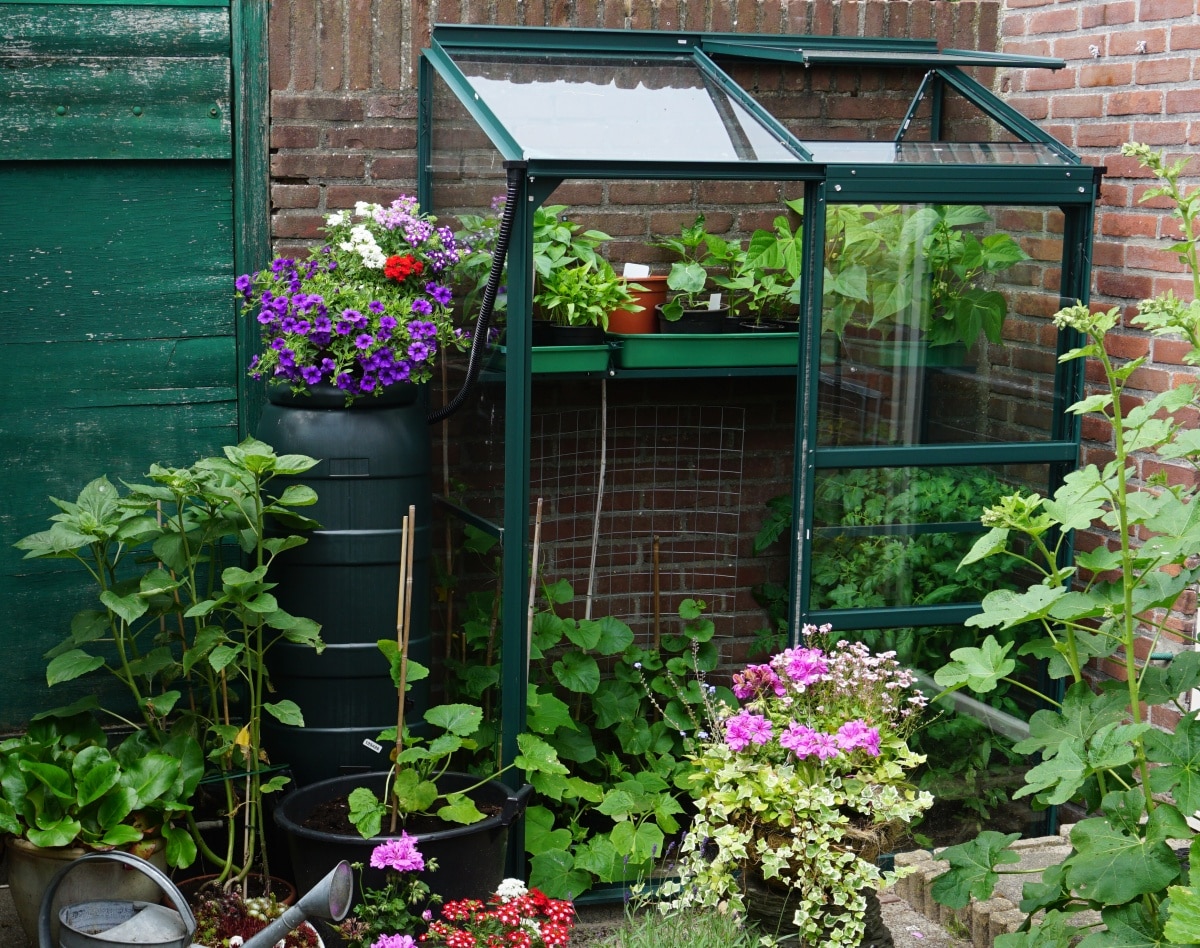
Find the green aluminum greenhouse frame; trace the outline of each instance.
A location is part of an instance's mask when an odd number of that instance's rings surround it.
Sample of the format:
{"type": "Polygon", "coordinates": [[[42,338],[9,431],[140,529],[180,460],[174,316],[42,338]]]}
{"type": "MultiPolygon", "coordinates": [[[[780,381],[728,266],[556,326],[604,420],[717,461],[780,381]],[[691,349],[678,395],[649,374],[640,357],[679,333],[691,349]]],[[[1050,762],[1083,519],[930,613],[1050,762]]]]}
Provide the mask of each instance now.
{"type": "MultiPolygon", "coordinates": [[[[1016,461],[1046,465],[1054,479],[1076,466],[1080,439],[1078,422],[1064,409],[1082,394],[1082,362],[1059,363],[1055,371],[1050,437],[1038,442],[821,448],[806,434],[816,423],[825,210],[829,203],[954,202],[1058,208],[1064,215],[1059,301],[1088,301],[1093,210],[1103,169],[1090,167],[962,70],[971,67],[1060,68],[1059,60],[937,48],[933,42],[864,38],[438,25],[419,63],[418,194],[423,207],[438,211],[430,148],[439,122],[433,91],[435,81],[445,86],[520,179],[507,271],[527,277],[508,280],[507,366],[504,384],[505,466],[502,523],[481,525],[502,538],[503,636],[502,681],[523,682],[527,661],[525,628],[530,562],[528,487],[530,476],[531,352],[528,320],[512,317],[532,311],[532,214],[564,180],[583,179],[763,180],[802,183],[807,218],[802,243],[804,270],[796,377],[797,411],[792,502],[798,514],[792,544],[791,629],[831,620],[834,614],[810,609],[806,593],[810,564],[812,483],[816,471],[845,467],[901,467],[952,463],[1001,464],[1016,461]],[[699,155],[683,162],[652,142],[637,153],[620,153],[621,128],[599,130],[598,155],[578,154],[575,123],[570,143],[559,123],[522,121],[552,106],[532,84],[506,91],[504,81],[481,82],[471,63],[520,64],[525,71],[556,77],[560,64],[582,60],[636,63],[648,77],[659,65],[684,63],[696,70],[728,115],[737,113],[767,147],[772,157],[699,155]],[[898,160],[899,135],[892,153],[845,142],[823,161],[821,144],[796,138],[717,62],[923,69],[926,74],[908,115],[927,96],[932,141],[939,142],[943,97],[952,92],[975,107],[1011,140],[991,157],[986,144],[964,156],[950,147],[898,160]]],[[[893,626],[960,623],[979,610],[976,604],[929,605],[887,609],[887,622],[893,626]]],[[[502,755],[511,761],[524,716],[522,687],[505,687],[502,755]]],[[[878,627],[878,610],[837,610],[838,629],[878,627]]],[[[739,370],[673,369],[656,374],[730,374],[739,370]]],[[[1059,356],[1075,343],[1064,331],[1057,338],[1059,356]]]]}

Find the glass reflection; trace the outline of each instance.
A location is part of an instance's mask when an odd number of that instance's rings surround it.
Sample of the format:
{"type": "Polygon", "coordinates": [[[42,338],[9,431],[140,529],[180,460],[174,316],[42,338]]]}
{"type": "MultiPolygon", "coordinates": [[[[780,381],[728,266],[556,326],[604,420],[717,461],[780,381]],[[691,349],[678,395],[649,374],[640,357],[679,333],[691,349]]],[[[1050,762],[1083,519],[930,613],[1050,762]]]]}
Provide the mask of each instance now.
{"type": "Polygon", "coordinates": [[[547,58],[510,60],[461,57],[455,61],[484,102],[530,158],[696,162],[701,161],[799,161],[762,124],[685,59],[622,61],[602,59],[547,58]]]}

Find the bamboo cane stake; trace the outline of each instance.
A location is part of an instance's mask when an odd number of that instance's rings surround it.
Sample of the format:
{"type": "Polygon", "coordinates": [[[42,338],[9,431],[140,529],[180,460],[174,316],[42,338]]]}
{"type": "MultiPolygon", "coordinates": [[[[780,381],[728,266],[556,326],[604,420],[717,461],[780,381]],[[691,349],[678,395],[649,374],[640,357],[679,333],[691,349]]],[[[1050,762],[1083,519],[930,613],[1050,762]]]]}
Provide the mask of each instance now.
{"type": "Polygon", "coordinates": [[[660,536],[654,535],[652,543],[652,587],[653,609],[653,641],[655,650],[659,649],[661,633],[660,569],[660,536]]]}
{"type": "Polygon", "coordinates": [[[599,536],[606,476],[607,444],[607,379],[601,379],[600,460],[597,482],[597,491],[592,533],[592,539],[585,606],[585,618],[590,620],[592,616],[593,599],[599,536]]]}
{"type": "Polygon", "coordinates": [[[536,506],[532,552],[531,558],[532,562],[528,597],[527,620],[527,636],[526,651],[528,667],[532,644],[532,633],[535,610],[535,597],[537,582],[541,525],[542,527],[543,498],[539,497],[536,506]]]}
{"type": "MultiPolygon", "coordinates": [[[[412,520],[415,516],[415,507],[410,505],[409,514],[402,519],[400,565],[397,600],[396,635],[400,666],[397,685],[397,711],[395,743],[395,757],[398,761],[403,749],[403,742],[407,669],[407,657],[409,638],[408,619],[410,614],[411,574],[410,538],[412,531],[412,520]]],[[[390,832],[395,833],[398,820],[398,808],[393,798],[390,809],[390,832]]]]}

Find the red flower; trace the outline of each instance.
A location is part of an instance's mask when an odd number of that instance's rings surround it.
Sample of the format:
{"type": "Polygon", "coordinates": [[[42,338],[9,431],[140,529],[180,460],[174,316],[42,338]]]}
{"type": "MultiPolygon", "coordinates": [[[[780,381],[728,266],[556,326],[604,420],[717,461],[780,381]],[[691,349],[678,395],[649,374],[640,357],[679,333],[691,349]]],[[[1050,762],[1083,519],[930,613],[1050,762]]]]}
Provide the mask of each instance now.
{"type": "Polygon", "coordinates": [[[419,276],[423,270],[425,264],[411,255],[393,255],[385,260],[384,274],[386,278],[401,282],[411,276],[419,276]]]}

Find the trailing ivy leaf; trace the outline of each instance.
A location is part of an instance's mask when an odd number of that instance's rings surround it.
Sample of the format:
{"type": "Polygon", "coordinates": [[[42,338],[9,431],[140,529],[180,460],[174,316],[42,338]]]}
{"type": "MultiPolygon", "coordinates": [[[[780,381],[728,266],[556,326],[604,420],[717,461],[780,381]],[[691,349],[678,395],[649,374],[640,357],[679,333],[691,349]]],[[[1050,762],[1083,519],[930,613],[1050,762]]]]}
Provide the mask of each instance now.
{"type": "Polygon", "coordinates": [[[964,908],[972,897],[981,900],[989,899],[1000,877],[994,867],[1019,862],[1020,857],[1008,847],[1020,837],[1021,833],[1003,834],[992,831],[983,831],[974,840],[948,848],[940,855],[950,863],[950,869],[933,881],[932,894],[938,902],[951,908],[964,908]]]}
{"type": "Polygon", "coordinates": [[[1150,787],[1157,792],[1170,792],[1178,806],[1186,812],[1196,812],[1200,807],[1200,726],[1197,722],[1197,712],[1193,712],[1182,718],[1173,733],[1151,731],[1144,736],[1147,756],[1150,761],[1162,765],[1150,771],[1150,787]]]}
{"type": "Polygon", "coordinates": [[[1191,945],[1200,944],[1200,896],[1195,887],[1172,886],[1167,890],[1170,899],[1169,912],[1164,929],[1164,933],[1172,945],[1191,945]]]}

